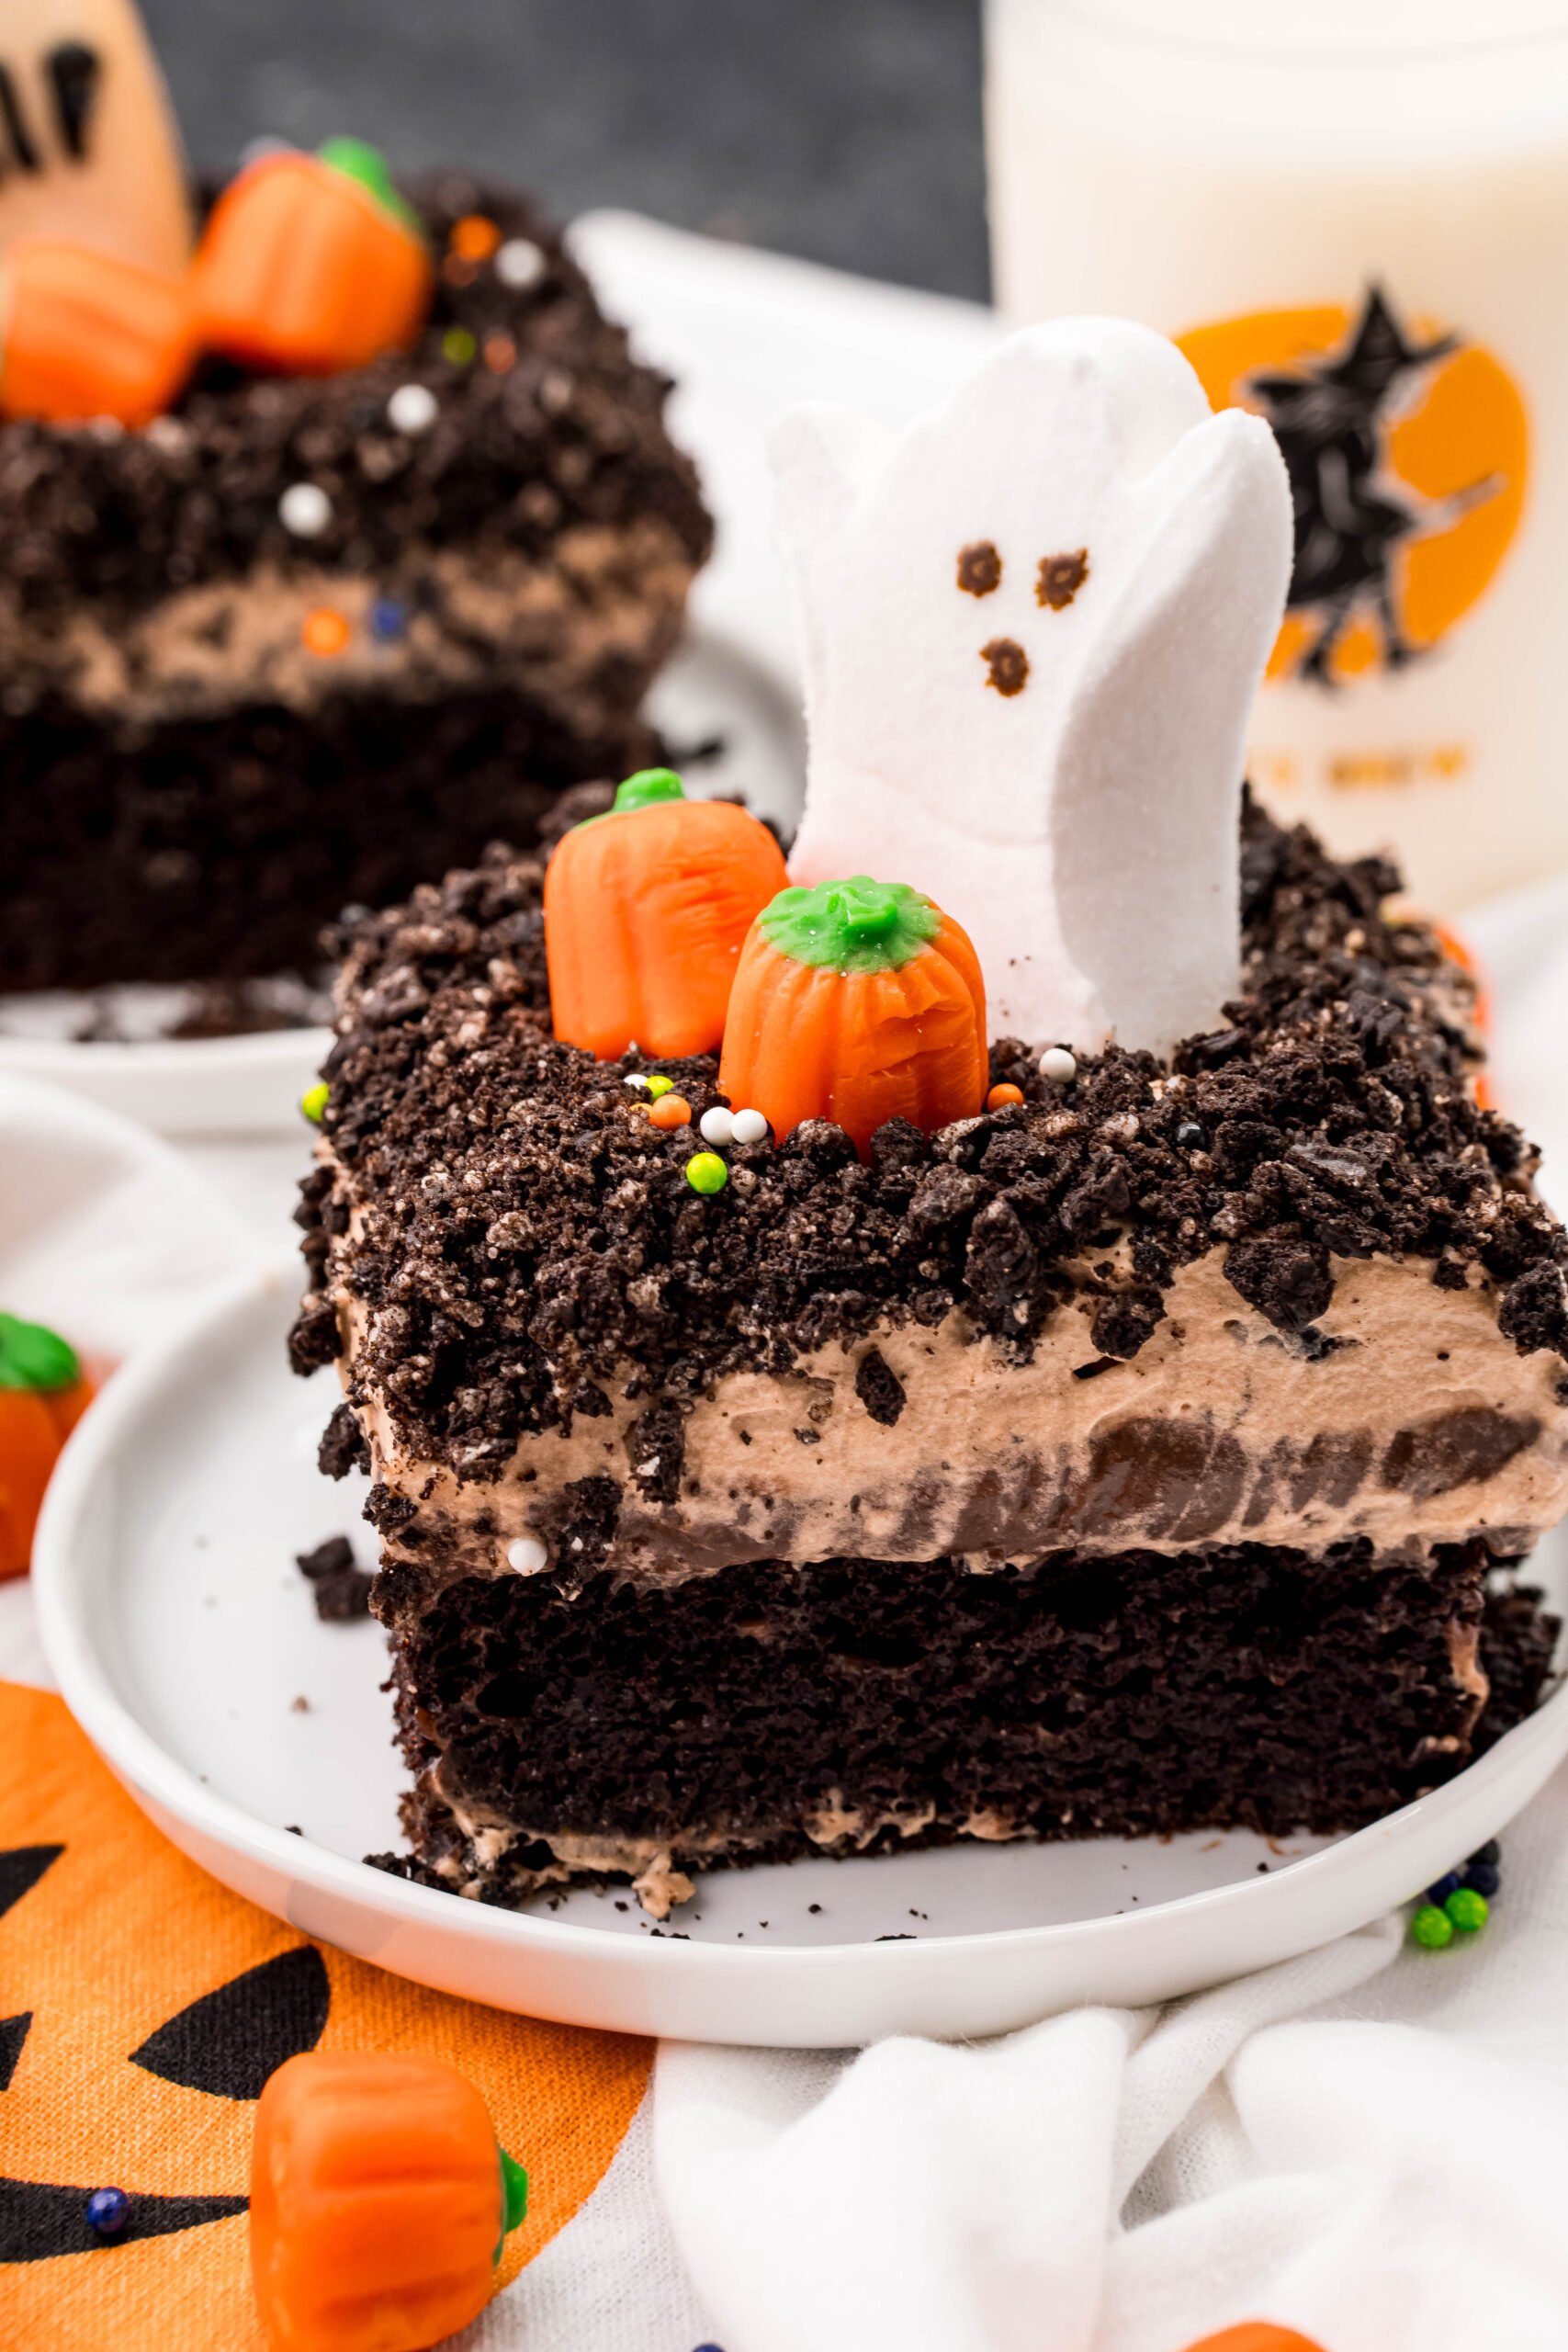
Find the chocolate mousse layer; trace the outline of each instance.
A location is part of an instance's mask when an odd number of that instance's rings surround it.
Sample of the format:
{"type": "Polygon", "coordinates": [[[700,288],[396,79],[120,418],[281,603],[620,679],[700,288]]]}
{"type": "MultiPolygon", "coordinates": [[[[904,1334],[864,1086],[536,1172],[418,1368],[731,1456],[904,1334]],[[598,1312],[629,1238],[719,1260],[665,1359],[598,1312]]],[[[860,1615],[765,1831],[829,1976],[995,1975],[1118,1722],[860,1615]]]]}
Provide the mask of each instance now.
{"type": "Polygon", "coordinates": [[[665,379],[635,362],[553,227],[513,190],[446,174],[409,185],[438,262],[434,305],[417,347],[336,378],[285,380],[209,362],[171,413],[142,431],[0,424],[0,989],[246,976],[314,962],[321,928],[348,901],[384,902],[502,837],[527,844],[563,785],[634,767],[654,749],[638,706],[680,631],[689,582],[712,536],[692,467],[664,431],[665,379]],[[454,222],[473,215],[492,224],[493,250],[479,260],[451,249],[454,222]]]}
{"type": "MultiPolygon", "coordinates": [[[[891,1623],[908,1700],[886,1766],[930,1835],[1007,1835],[1255,1819],[1325,1827],[1367,1817],[1463,1760],[1486,1692],[1474,1643],[1488,1561],[1512,1561],[1568,1507],[1568,1242],[1532,1187],[1530,1148],[1476,1097],[1470,985],[1427,928],[1384,910],[1397,877],[1376,861],[1344,866],[1248,806],[1241,845],[1246,924],[1243,989],[1214,1032],[1185,1041],[1168,1064],[1111,1047],[1058,1085],[1013,1041],[994,1046],[991,1069],[1026,1099],[927,1136],[896,1122],[864,1161],[825,1123],[729,1151],[728,1187],[699,1197],[683,1179],[697,1128],[655,1131],[619,1064],[600,1065],[549,1036],[537,861],[501,855],[351,931],[320,1158],[299,1210],[312,1284],[293,1339],[299,1369],[337,1361],[345,1389],[326,1458],[367,1464],[384,1553],[375,1604],[394,1631],[421,1841],[446,1864],[454,1829],[495,1857],[545,1838],[555,1866],[643,1871],[650,1856],[788,1851],[840,1804],[786,1713],[764,1730],[742,1691],[711,1736],[740,1777],[760,1754],[802,1756],[800,1782],[726,1815],[716,1790],[636,1815],[603,1795],[591,1762],[633,1687],[654,1719],[705,1707],[726,1642],[761,1698],[785,1634],[862,1657],[891,1623]],[[1051,1690],[1098,1724],[1072,1790],[1041,1762],[1046,1685],[992,1660],[978,1714],[1038,1770],[1010,1781],[997,1751],[952,1793],[930,1794],[961,1711],[915,1671],[1004,1593],[1066,1674],[1051,1690]],[[1304,1705],[1276,1792],[1258,1797],[1267,1708],[1221,1715],[1219,1784],[1165,1758],[1157,1823],[1133,1800],[1152,1742],[1202,1755],[1227,1657],[1245,1680],[1258,1611],[1279,1614],[1304,1705]],[[581,1802],[534,1786],[524,1718],[548,1724],[527,1663],[557,1644],[587,1691],[570,1745],[581,1802]],[[1143,1737],[1109,1705],[1111,1662],[1126,1641],[1152,1710],[1143,1737]],[[1303,1694],[1314,1676],[1355,1732],[1311,1732],[1303,1694]],[[1389,1608],[1419,1669],[1379,1685],[1389,1608]],[[615,1659],[666,1639],[674,1646],[646,1689],[615,1659]],[[1072,1630],[1099,1579],[1102,1667],[1072,1630]],[[713,1630],[716,1654],[679,1649],[680,1625],[713,1630]],[[1172,1661],[1190,1644],[1208,1666],[1190,1683],[1172,1661]],[[1137,1633],[1145,1587],[1164,1630],[1137,1633]]],[[[840,1780],[846,1838],[879,1837],[877,1783],[840,1780]]],[[[890,1735],[843,1690],[820,1722],[884,1752],[890,1735]]],[[[716,1097],[712,1060],[662,1064],[699,1114],[716,1097]]]]}

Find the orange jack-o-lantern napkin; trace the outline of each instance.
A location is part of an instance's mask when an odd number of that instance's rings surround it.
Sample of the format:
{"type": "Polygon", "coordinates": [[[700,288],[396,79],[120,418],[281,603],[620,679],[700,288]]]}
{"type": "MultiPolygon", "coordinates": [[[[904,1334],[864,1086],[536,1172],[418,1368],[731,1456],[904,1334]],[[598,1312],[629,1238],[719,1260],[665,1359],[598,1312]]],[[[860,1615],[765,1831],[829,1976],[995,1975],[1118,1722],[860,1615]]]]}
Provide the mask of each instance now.
{"type": "Polygon", "coordinates": [[[647,2087],[652,2044],[502,2015],[423,1989],[309,1940],[218,1885],[156,1832],[101,1764],[55,1695],[0,1683],[0,2346],[38,2352],[263,2352],[248,2274],[245,2205],[255,2100],[269,2072],[298,2050],[410,2051],[446,2059],[482,2089],[502,2144],[517,2154],[532,2177],[527,2221],[507,2244],[502,2281],[536,2256],[593,2190],[622,2141],[647,2087]],[[101,2245],[85,2225],[87,2194],[110,2183],[130,2193],[130,2219],[122,2241],[101,2245]]]}

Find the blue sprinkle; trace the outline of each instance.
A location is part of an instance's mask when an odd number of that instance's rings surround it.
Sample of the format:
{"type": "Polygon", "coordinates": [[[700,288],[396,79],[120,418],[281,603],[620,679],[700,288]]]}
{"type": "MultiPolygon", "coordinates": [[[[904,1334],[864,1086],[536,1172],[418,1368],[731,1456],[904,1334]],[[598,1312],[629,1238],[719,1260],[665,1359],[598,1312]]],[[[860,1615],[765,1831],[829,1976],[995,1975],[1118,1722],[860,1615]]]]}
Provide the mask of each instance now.
{"type": "Polygon", "coordinates": [[[1466,1870],[1463,1884],[1490,1900],[1495,1896],[1500,1885],[1500,1871],[1495,1866],[1488,1863],[1473,1863],[1466,1870]]]}
{"type": "Polygon", "coordinates": [[[1457,1871],[1450,1871],[1427,1889],[1426,1901],[1439,1907],[1447,1901],[1448,1897],[1459,1889],[1462,1882],[1461,1873],[1457,1871]]]}
{"type": "Polygon", "coordinates": [[[406,606],[396,599],[381,597],[373,603],[369,615],[369,628],[371,636],[378,641],[385,643],[397,640],[406,633],[408,623],[408,611],[406,606]]]}
{"type": "Polygon", "coordinates": [[[95,2190],[87,2199],[85,2215],[88,2227],[99,2237],[105,2239],[116,2237],[125,2229],[129,2217],[130,2201],[127,2192],[117,2187],[104,2187],[95,2190]]]}

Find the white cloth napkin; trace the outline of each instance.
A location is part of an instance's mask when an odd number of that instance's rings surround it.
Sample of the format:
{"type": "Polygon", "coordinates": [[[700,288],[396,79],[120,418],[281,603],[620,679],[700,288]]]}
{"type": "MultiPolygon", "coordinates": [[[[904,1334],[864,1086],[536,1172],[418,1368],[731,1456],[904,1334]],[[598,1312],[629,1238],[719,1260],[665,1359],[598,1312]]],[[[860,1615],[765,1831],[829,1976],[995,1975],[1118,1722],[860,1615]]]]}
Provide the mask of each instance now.
{"type": "MultiPolygon", "coordinates": [[[[705,2337],[727,2352],[1179,2352],[1205,2333],[1249,2317],[1293,2324],[1333,2352],[1563,2352],[1568,2346],[1568,1772],[1507,1831],[1496,1917],[1479,1939],[1437,1955],[1407,1951],[1390,1920],[1293,1962],[1158,2012],[1081,2010],[981,2048],[894,2041],[856,2057],[665,2046],[651,2104],[581,2212],[462,2340],[468,2352],[691,2352],[705,2337]]],[[[185,1317],[204,1284],[286,1245],[295,1155],[242,1145],[172,1149],[102,1112],[8,1077],[0,1080],[0,1304],[61,1325],[87,1352],[122,1359],[185,1317]]],[[[1558,1075],[1568,995],[1568,888],[1471,926],[1497,982],[1499,1097],[1568,1164],[1568,1092],[1558,1075]]],[[[0,1586],[0,1675],[47,1682],[24,1579],[0,1586]]]]}
{"type": "Polygon", "coordinates": [[[1175,2352],[1206,2334],[1251,2317],[1295,2326],[1333,2352],[1417,2352],[1470,2343],[1492,2352],[1562,2352],[1568,2334],[1568,1776],[1562,1773],[1507,1833],[1496,1917],[1474,1943],[1437,1954],[1402,1949],[1401,1923],[1390,1919],[1299,1960],[1154,2013],[1083,2009],[979,2048],[892,2041],[854,2058],[665,2045],[659,2057],[654,2117],[657,2177],[681,2251],[726,2352],[1175,2352]]]}

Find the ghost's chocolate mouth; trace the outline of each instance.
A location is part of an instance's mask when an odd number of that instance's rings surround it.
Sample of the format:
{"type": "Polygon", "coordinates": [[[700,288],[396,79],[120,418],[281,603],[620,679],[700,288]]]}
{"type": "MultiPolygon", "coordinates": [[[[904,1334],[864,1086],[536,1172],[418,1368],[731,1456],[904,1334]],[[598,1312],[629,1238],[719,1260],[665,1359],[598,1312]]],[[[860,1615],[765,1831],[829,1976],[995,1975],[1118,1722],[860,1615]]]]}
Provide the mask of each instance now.
{"type": "Polygon", "coordinates": [[[981,649],[981,658],[989,665],[987,684],[1010,699],[1022,691],[1028,677],[1030,665],[1027,654],[1021,644],[1010,638],[994,638],[981,649]]]}

